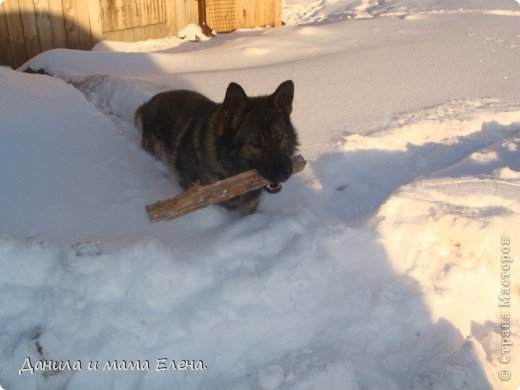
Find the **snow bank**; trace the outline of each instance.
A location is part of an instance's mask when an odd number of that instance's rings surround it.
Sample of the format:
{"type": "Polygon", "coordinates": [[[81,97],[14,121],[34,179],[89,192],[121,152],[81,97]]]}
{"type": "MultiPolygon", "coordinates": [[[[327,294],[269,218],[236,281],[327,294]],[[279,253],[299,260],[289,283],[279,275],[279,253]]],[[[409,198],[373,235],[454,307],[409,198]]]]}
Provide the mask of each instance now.
{"type": "MultiPolygon", "coordinates": [[[[79,389],[96,387],[133,388],[317,388],[391,388],[487,388],[496,385],[497,348],[500,337],[496,316],[500,271],[497,262],[502,234],[519,241],[515,228],[519,222],[517,157],[517,124],[508,121],[520,118],[513,105],[500,101],[453,103],[401,117],[394,125],[379,133],[347,136],[337,155],[325,165],[333,177],[347,180],[347,187],[312,195],[317,207],[294,205],[278,215],[265,212],[240,219],[231,218],[222,210],[205,210],[178,224],[196,223],[190,234],[174,228],[164,239],[151,238],[160,232],[146,225],[141,211],[133,223],[114,213],[116,191],[157,175],[147,171],[138,171],[130,183],[112,182],[122,173],[117,167],[131,167],[137,161],[151,169],[156,165],[139,149],[129,148],[124,136],[71,86],[49,77],[24,75],[2,70],[3,83],[12,83],[4,114],[15,109],[19,95],[37,116],[13,119],[8,128],[24,146],[32,138],[47,152],[35,166],[43,171],[24,171],[11,160],[4,162],[29,185],[40,176],[49,181],[37,193],[56,188],[62,193],[71,185],[59,179],[81,177],[72,194],[60,199],[61,209],[79,212],[79,224],[91,234],[66,235],[74,230],[74,216],[61,225],[58,236],[72,244],[59,246],[39,237],[52,236],[52,229],[23,237],[23,226],[47,226],[48,221],[17,221],[14,215],[0,218],[9,234],[0,237],[1,286],[5,309],[2,313],[2,384],[10,389],[43,387],[79,389]],[[389,167],[384,174],[387,190],[372,186],[372,193],[389,197],[376,215],[353,227],[342,223],[354,217],[338,212],[356,210],[347,199],[373,182],[380,159],[389,167]],[[27,369],[18,374],[28,356],[34,365],[40,360],[82,362],[81,370],[30,374],[27,369]],[[158,361],[203,361],[203,371],[157,371],[158,361]],[[105,231],[113,224],[128,241],[130,225],[150,237],[123,244],[105,231]],[[411,164],[403,147],[404,133],[416,149],[427,144],[427,151],[414,154],[427,164],[411,164]],[[144,370],[116,371],[103,369],[106,363],[124,360],[140,363],[144,370]],[[344,167],[361,160],[365,166],[359,178],[344,178],[344,167]],[[474,172],[474,153],[487,154],[493,149],[495,158],[479,161],[480,173],[474,172]],[[107,159],[93,142],[102,138],[116,159],[107,159]],[[434,143],[452,150],[454,164],[444,153],[431,154],[434,143]],[[411,167],[407,180],[388,172],[411,167]],[[502,124],[475,126],[491,116],[502,124]],[[35,120],[45,129],[44,134],[20,131],[36,128],[35,120]],[[50,136],[57,151],[50,154],[44,140],[50,136]],[[370,159],[379,147],[389,158],[370,159]],[[61,171],[48,175],[49,164],[61,165],[61,171]],[[39,95],[22,86],[41,84],[39,95]],[[89,361],[99,362],[99,370],[87,370],[89,361]],[[436,178],[413,181],[415,177],[432,173],[436,178]],[[75,118],[73,128],[64,124],[68,114],[75,118]],[[470,148],[464,147],[463,137],[473,136],[470,148]],[[457,129],[453,118],[464,118],[457,129]],[[392,190],[412,181],[392,196],[392,190]],[[100,211],[97,224],[89,220],[100,211]],[[69,163],[55,162],[58,154],[69,163]],[[102,167],[116,162],[115,169],[102,167]],[[93,196],[94,204],[83,203],[93,196]],[[65,150],[69,143],[80,145],[65,150]],[[477,295],[472,286],[481,286],[477,295]]],[[[31,217],[31,205],[56,215],[51,199],[27,189],[15,189],[20,203],[31,217]]],[[[136,211],[144,189],[138,186],[121,211],[136,211]]],[[[327,173],[314,168],[317,179],[327,181],[327,173]]],[[[19,153],[26,150],[11,140],[8,145],[19,153]]],[[[1,210],[20,212],[15,204],[1,210]]],[[[35,161],[35,156],[25,155],[20,161],[35,161]]],[[[517,309],[511,309],[512,318],[520,316],[517,309]]]]}
{"type": "Polygon", "coordinates": [[[288,24],[299,25],[305,24],[328,23],[344,19],[363,19],[393,15],[415,20],[425,15],[435,13],[482,13],[494,12],[505,15],[516,15],[520,14],[520,8],[511,0],[496,0],[492,1],[482,0],[460,0],[454,1],[446,0],[341,0],[311,1],[307,0],[283,0],[283,11],[284,19],[288,24]]]}
{"type": "Polygon", "coordinates": [[[119,236],[121,225],[133,230],[137,220],[145,221],[146,215],[141,206],[146,202],[153,201],[162,186],[163,196],[173,188],[168,180],[150,164],[152,160],[141,151],[137,140],[131,142],[112,121],[102,114],[76,89],[60,80],[45,76],[21,74],[0,68],[0,79],[2,83],[0,113],[3,119],[0,149],[0,176],[3,183],[8,183],[2,191],[2,206],[0,210],[0,230],[21,238],[29,236],[40,236],[63,243],[72,243],[86,239],[95,241],[113,236],[119,236]],[[150,180],[159,186],[149,193],[150,180]]]}

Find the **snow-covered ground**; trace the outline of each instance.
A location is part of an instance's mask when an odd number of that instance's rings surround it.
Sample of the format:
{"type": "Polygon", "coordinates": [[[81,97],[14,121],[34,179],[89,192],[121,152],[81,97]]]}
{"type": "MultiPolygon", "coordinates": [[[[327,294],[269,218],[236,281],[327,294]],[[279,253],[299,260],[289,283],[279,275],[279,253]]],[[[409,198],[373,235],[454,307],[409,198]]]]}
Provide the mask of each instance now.
{"type": "Polygon", "coordinates": [[[244,30],[200,42],[181,42],[175,39],[126,44],[102,43],[91,52],[56,50],[45,53],[25,65],[45,70],[56,77],[31,75],[0,67],[0,386],[6,389],[484,389],[516,389],[520,384],[520,269],[518,265],[520,213],[520,4],[511,0],[414,1],[286,0],[283,17],[289,24],[281,28],[244,30]],[[279,195],[265,194],[257,214],[240,218],[214,206],[166,223],[150,224],[143,206],[181,191],[167,168],[142,151],[132,117],[136,108],[160,90],[192,88],[220,102],[229,81],[239,82],[250,95],[270,93],[285,79],[294,79],[296,87],[293,117],[309,167],[288,181],[279,195]],[[53,360],[62,369],[48,370],[53,360]],[[192,370],[181,370],[185,359],[192,370]]]}

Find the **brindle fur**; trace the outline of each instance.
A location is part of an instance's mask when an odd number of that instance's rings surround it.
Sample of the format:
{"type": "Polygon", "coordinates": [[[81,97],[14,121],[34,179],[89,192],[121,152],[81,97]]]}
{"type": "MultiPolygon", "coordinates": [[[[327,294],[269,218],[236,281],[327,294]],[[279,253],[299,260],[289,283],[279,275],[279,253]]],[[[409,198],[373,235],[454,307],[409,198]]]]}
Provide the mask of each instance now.
{"type": "MultiPolygon", "coordinates": [[[[142,126],[142,146],[149,153],[164,161],[173,168],[181,186],[186,189],[196,184],[209,184],[253,168],[257,169],[264,178],[274,183],[282,182],[288,179],[292,172],[292,163],[290,158],[295,154],[298,143],[297,135],[290,119],[294,90],[294,83],[289,80],[281,84],[271,96],[248,97],[238,84],[230,83],[227,89],[224,102],[218,104],[196,92],[185,90],[177,90],[160,93],[139,108],[136,113],[136,122],[142,126]]],[[[244,215],[252,213],[257,209],[262,189],[257,189],[220,204],[231,210],[236,210],[244,215]]]]}

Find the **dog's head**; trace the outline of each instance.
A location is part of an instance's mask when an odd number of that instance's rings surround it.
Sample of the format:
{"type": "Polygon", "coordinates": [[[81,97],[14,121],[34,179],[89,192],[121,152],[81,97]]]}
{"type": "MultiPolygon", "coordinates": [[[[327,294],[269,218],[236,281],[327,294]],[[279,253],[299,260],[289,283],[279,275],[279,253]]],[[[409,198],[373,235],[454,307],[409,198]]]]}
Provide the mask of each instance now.
{"type": "Polygon", "coordinates": [[[292,163],[291,158],[294,154],[298,145],[297,136],[290,119],[294,90],[294,83],[289,80],[282,83],[272,95],[249,98],[241,87],[235,83],[230,83],[227,89],[223,107],[228,119],[228,130],[232,135],[231,143],[233,156],[241,161],[241,165],[257,169],[260,175],[272,183],[280,183],[285,181],[292,175],[292,163]]]}

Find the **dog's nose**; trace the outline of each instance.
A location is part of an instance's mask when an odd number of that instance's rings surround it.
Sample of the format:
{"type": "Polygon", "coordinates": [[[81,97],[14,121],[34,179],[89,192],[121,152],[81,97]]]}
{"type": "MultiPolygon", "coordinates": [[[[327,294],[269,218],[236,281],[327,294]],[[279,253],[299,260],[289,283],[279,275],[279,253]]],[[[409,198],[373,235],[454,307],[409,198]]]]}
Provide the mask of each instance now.
{"type": "Polygon", "coordinates": [[[266,158],[266,163],[258,166],[257,168],[261,176],[267,180],[272,183],[280,183],[284,182],[288,180],[292,173],[293,167],[292,161],[289,156],[281,154],[283,155],[275,155],[269,156],[272,158],[266,158]]]}
{"type": "Polygon", "coordinates": [[[284,182],[288,180],[292,173],[292,162],[289,164],[285,164],[281,166],[277,166],[271,167],[263,172],[259,172],[262,176],[272,183],[280,183],[284,182]]]}
{"type": "Polygon", "coordinates": [[[286,167],[280,167],[276,172],[274,179],[274,180],[271,181],[275,183],[280,183],[284,182],[288,180],[292,173],[292,167],[288,167],[284,166],[286,167]]]}

